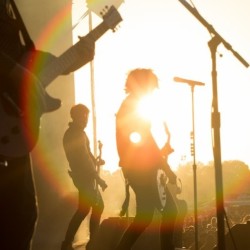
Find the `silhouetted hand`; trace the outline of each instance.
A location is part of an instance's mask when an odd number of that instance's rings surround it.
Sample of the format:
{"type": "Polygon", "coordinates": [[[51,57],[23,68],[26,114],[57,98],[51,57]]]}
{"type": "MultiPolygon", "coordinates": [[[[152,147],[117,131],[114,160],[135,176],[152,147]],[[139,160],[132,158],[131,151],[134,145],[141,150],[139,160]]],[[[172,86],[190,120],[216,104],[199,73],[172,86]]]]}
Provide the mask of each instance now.
{"type": "Polygon", "coordinates": [[[168,173],[169,183],[174,184],[178,183],[177,182],[177,178],[175,174],[173,172],[172,174],[168,173]]]}
{"type": "Polygon", "coordinates": [[[85,37],[80,37],[80,42],[78,46],[77,45],[77,49],[80,55],[86,59],[83,60],[89,61],[93,60],[95,53],[95,42],[94,40],[87,37],[87,36],[85,37]]]}
{"type": "Polygon", "coordinates": [[[106,183],[103,179],[99,178],[98,181],[98,185],[102,188],[102,192],[103,191],[108,187],[106,183]]]}
{"type": "Polygon", "coordinates": [[[166,174],[169,180],[169,183],[174,184],[178,183],[177,182],[177,177],[176,175],[172,170],[168,164],[168,162],[167,164],[164,160],[163,162],[163,166],[162,168],[166,174]]]}
{"type": "Polygon", "coordinates": [[[64,75],[66,75],[70,73],[75,71],[89,62],[93,60],[95,53],[95,41],[87,37],[79,37],[80,41],[73,46],[73,50],[72,51],[74,56],[76,60],[72,65],[63,72],[64,75]]]}
{"type": "Polygon", "coordinates": [[[174,150],[169,143],[166,143],[161,150],[162,155],[166,158],[172,153],[174,152],[174,150]]]}
{"type": "Polygon", "coordinates": [[[95,53],[95,41],[87,37],[79,37],[80,41],[75,45],[74,50],[74,51],[77,56],[76,62],[68,69],[67,69],[65,73],[67,74],[74,71],[78,69],[89,62],[93,60],[95,53]]]}
{"type": "Polygon", "coordinates": [[[99,157],[97,157],[96,160],[96,165],[100,166],[105,165],[105,161],[99,157]]]}

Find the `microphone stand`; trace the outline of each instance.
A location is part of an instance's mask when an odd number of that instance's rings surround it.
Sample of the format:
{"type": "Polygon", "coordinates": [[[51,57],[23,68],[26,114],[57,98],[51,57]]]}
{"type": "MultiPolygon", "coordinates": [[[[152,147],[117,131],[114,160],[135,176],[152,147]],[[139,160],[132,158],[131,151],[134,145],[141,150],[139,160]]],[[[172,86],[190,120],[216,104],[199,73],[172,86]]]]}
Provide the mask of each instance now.
{"type": "Polygon", "coordinates": [[[213,34],[213,38],[209,42],[208,44],[211,51],[212,63],[212,75],[213,97],[213,103],[212,101],[213,108],[211,117],[214,141],[213,149],[215,170],[216,192],[216,201],[217,223],[217,249],[221,250],[225,250],[225,238],[224,215],[225,211],[224,210],[223,186],[222,175],[221,152],[220,135],[220,114],[218,110],[217,80],[216,63],[216,53],[217,47],[221,42],[229,50],[233,53],[233,54],[245,67],[249,67],[249,65],[237,52],[233,50],[231,45],[224,40],[216,31],[199,13],[196,9],[184,0],[179,0],[199,21],[206,27],[210,34],[213,34]]]}
{"type": "MultiPolygon", "coordinates": [[[[191,156],[193,156],[193,176],[194,186],[193,184],[194,190],[194,220],[195,238],[195,250],[198,250],[198,221],[197,202],[197,168],[196,161],[195,142],[195,121],[194,102],[194,89],[195,85],[199,85],[202,86],[205,84],[195,81],[183,79],[184,80],[180,82],[184,82],[186,83],[190,86],[191,90],[192,108],[192,130],[190,134],[191,143],[190,146],[191,152],[191,156]]],[[[177,79],[179,78],[174,78],[177,79]]]]}
{"type": "Polygon", "coordinates": [[[193,156],[193,169],[194,193],[194,219],[195,237],[195,250],[198,250],[198,221],[197,202],[197,167],[196,162],[195,143],[195,128],[194,109],[194,84],[189,84],[191,89],[192,105],[192,130],[190,134],[191,144],[191,156],[193,156]]]}

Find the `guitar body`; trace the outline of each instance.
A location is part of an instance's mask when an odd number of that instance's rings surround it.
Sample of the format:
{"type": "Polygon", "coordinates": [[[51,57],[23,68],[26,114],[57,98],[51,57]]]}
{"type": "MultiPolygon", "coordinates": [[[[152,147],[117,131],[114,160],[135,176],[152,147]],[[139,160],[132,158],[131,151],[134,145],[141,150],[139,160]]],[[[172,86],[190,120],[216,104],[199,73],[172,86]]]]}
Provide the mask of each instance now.
{"type": "MultiPolygon", "coordinates": [[[[167,189],[175,202],[177,205],[177,194],[181,194],[181,188],[177,186],[177,183],[171,183],[168,181],[169,179],[167,175],[163,169],[159,168],[158,170],[157,168],[157,177],[156,177],[158,192],[161,205],[163,209],[165,208],[166,204],[167,197],[166,190],[167,189]]],[[[164,126],[166,134],[168,138],[167,142],[161,150],[162,155],[165,160],[165,170],[169,172],[169,173],[172,172],[171,176],[172,175],[176,178],[175,174],[172,171],[168,163],[168,157],[172,152],[173,154],[174,150],[171,146],[170,141],[171,135],[166,123],[164,121],[164,126]]]]}
{"type": "Polygon", "coordinates": [[[22,73],[29,67],[28,62],[32,64],[36,57],[41,59],[47,64],[55,58],[49,53],[37,51],[33,51],[24,55],[20,62],[20,66],[13,73],[11,77],[5,79],[4,83],[1,83],[0,96],[0,118],[1,116],[0,125],[0,155],[7,157],[18,157],[29,153],[34,147],[37,141],[39,135],[40,121],[40,116],[44,113],[56,110],[61,106],[61,100],[51,97],[46,91],[35,75],[27,74],[24,79],[22,73]]]}
{"type": "Polygon", "coordinates": [[[178,199],[177,195],[181,193],[181,187],[178,186],[177,183],[172,183],[168,182],[168,179],[165,172],[161,169],[160,168],[157,172],[157,181],[158,191],[161,208],[162,211],[167,208],[167,193],[170,194],[176,206],[177,210],[177,215],[175,223],[174,236],[175,247],[179,247],[181,249],[183,245],[183,239],[182,241],[183,232],[183,228],[184,220],[188,211],[187,201],[180,199],[178,199]]]}
{"type": "Polygon", "coordinates": [[[171,195],[172,199],[175,201],[176,205],[178,201],[177,196],[180,192],[180,189],[175,182],[173,185],[172,183],[168,182],[168,177],[167,177],[165,172],[161,169],[158,169],[157,172],[157,185],[159,198],[161,205],[162,209],[164,209],[166,205],[167,201],[167,197],[166,190],[167,189],[171,195]]]}
{"type": "MultiPolygon", "coordinates": [[[[40,118],[42,114],[53,111],[61,107],[61,100],[52,97],[46,92],[46,88],[55,78],[64,73],[78,62],[79,58],[79,50],[84,42],[84,36],[78,42],[58,57],[53,57],[50,53],[42,52],[44,54],[38,55],[35,53],[29,53],[24,59],[21,64],[26,66],[17,67],[17,78],[15,73],[11,77],[14,79],[8,79],[3,83],[1,83],[0,90],[0,155],[7,157],[18,157],[28,153],[35,147],[39,134],[40,118]],[[33,62],[39,62],[39,72],[34,72],[33,62]],[[18,74],[18,72],[24,74],[25,70],[28,72],[24,75],[18,74]],[[31,67],[33,75],[28,71],[31,67]]],[[[102,16],[103,22],[86,35],[95,41],[101,37],[106,31],[110,29],[114,30],[115,26],[123,19],[113,6],[109,9],[106,9],[102,16]]]]}
{"type": "MultiPolygon", "coordinates": [[[[9,99],[10,95],[5,92],[0,98],[0,116],[5,118],[0,120],[0,155],[8,157],[18,157],[26,154],[31,151],[34,147],[38,139],[40,126],[40,117],[42,113],[38,112],[43,108],[34,104],[29,104],[23,108],[12,103],[13,99],[9,99]]],[[[44,97],[47,104],[46,112],[52,111],[60,107],[60,100],[52,98],[47,93],[44,97]]]]}
{"type": "MultiPolygon", "coordinates": [[[[5,117],[3,121],[1,118],[0,125],[1,128],[0,133],[0,154],[6,157],[18,157],[27,154],[33,148],[36,143],[39,132],[39,118],[35,118],[32,122],[28,120],[31,118],[21,115],[21,118],[19,114],[11,113],[4,108],[3,105],[0,105],[0,117],[5,117]]],[[[5,102],[1,99],[1,103],[5,102]]]]}
{"type": "MultiPolygon", "coordinates": [[[[187,201],[178,198],[177,196],[182,192],[182,189],[180,180],[179,179],[180,185],[177,185],[177,180],[173,183],[170,182],[168,177],[167,176],[167,175],[163,169],[157,169],[157,175],[156,179],[158,191],[159,198],[162,210],[167,209],[167,196],[170,195],[174,202],[176,206],[177,210],[177,216],[175,222],[174,235],[174,239],[175,247],[183,248],[182,247],[182,240],[183,228],[184,220],[188,211],[187,201]]],[[[170,144],[170,136],[171,136],[166,123],[164,123],[165,131],[168,137],[168,140],[164,147],[163,147],[161,151],[164,157],[166,165],[166,170],[170,171],[170,167],[167,162],[168,160],[168,156],[174,151],[170,144]]]]}

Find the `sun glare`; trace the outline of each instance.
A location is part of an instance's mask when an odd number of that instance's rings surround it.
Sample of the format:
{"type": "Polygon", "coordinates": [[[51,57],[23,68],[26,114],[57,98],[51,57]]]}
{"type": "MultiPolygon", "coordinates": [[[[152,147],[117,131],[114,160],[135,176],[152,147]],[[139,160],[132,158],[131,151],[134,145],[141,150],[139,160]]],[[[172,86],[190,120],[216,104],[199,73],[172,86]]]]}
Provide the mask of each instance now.
{"type": "Polygon", "coordinates": [[[160,100],[159,91],[155,90],[154,92],[146,96],[142,97],[138,105],[137,110],[140,115],[151,122],[152,123],[156,122],[163,119],[161,112],[160,100]]]}
{"type": "Polygon", "coordinates": [[[131,142],[135,143],[139,143],[141,140],[141,135],[137,132],[133,132],[130,134],[130,138],[131,142]]]}
{"type": "Polygon", "coordinates": [[[164,127],[167,123],[165,120],[164,114],[162,109],[162,105],[163,101],[160,94],[160,90],[156,90],[151,94],[146,96],[141,99],[137,108],[138,113],[145,119],[149,120],[151,124],[151,132],[159,147],[163,146],[168,138],[166,134],[165,127],[164,127]]]}

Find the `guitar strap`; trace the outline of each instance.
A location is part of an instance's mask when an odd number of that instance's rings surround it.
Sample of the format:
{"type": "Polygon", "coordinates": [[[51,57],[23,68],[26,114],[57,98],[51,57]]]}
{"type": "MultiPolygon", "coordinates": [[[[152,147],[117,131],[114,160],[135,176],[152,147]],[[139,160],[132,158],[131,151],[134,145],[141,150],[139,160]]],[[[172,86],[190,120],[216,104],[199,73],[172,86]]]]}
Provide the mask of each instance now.
{"type": "Polygon", "coordinates": [[[19,26],[24,40],[26,49],[29,50],[35,50],[35,45],[30,36],[27,30],[22,18],[18,9],[14,1],[15,0],[9,0],[13,11],[16,18],[17,22],[19,26]]]}

